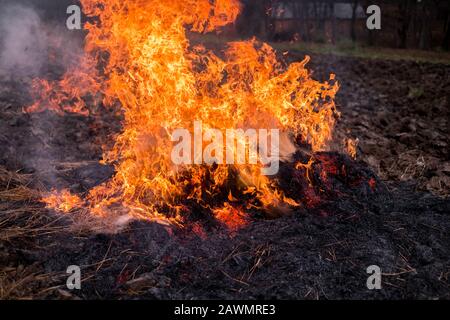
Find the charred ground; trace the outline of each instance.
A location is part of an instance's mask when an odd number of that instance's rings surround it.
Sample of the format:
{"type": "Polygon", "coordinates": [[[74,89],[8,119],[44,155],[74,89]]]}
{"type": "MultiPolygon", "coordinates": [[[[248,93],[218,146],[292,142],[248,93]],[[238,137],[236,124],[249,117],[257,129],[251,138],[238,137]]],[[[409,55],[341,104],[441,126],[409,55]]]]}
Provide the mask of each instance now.
{"type": "MultiPolygon", "coordinates": [[[[388,298],[449,298],[450,249],[448,129],[450,90],[450,66],[438,64],[313,55],[310,66],[315,78],[327,77],[330,72],[336,73],[342,86],[336,101],[342,114],[336,134],[336,146],[348,135],[360,138],[359,160],[355,162],[340,154],[328,153],[322,155],[347,168],[346,178],[337,173],[331,185],[320,185],[322,204],[299,210],[288,216],[273,220],[256,219],[239,231],[231,232],[219,225],[205,224],[200,228],[194,223],[181,230],[137,220],[116,234],[94,233],[85,229],[75,230],[70,216],[57,216],[40,205],[38,190],[51,184],[65,186],[76,192],[83,192],[112,175],[112,168],[96,165],[102,154],[98,138],[121,129],[115,114],[104,114],[101,119],[71,115],[63,117],[54,114],[24,115],[20,109],[29,103],[29,97],[23,93],[29,84],[29,79],[2,80],[0,91],[0,163],[3,167],[0,176],[0,298],[116,298],[123,299],[146,298],[156,299],[265,298],[293,299],[388,298]],[[65,286],[67,267],[73,264],[82,266],[83,282],[82,291],[68,292],[65,286]],[[366,288],[366,268],[374,264],[380,266],[384,274],[382,291],[371,291],[366,288]],[[377,181],[374,189],[367,183],[372,177],[377,181]],[[361,177],[363,182],[354,184],[361,177]]],[[[285,190],[294,195],[298,192],[305,194],[307,186],[296,180],[292,168],[284,167],[281,172],[285,190]]],[[[303,52],[289,54],[289,60],[303,59],[303,52]]],[[[314,172],[320,174],[320,164],[314,172]]]]}

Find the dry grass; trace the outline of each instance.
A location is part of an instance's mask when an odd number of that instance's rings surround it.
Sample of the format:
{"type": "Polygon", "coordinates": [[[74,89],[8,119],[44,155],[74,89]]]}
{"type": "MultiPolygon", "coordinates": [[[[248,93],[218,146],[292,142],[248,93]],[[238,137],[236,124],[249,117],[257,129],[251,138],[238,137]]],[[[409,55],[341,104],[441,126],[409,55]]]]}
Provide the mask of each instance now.
{"type": "Polygon", "coordinates": [[[62,228],[58,223],[58,218],[49,216],[47,210],[39,203],[40,191],[32,187],[33,179],[31,175],[8,171],[5,167],[0,167],[0,300],[9,299],[28,299],[45,297],[46,292],[36,294],[40,289],[51,283],[55,275],[44,274],[40,266],[36,264],[25,266],[18,259],[15,252],[19,247],[28,247],[32,251],[33,239],[38,236],[59,232],[62,228]]]}
{"type": "Polygon", "coordinates": [[[21,174],[17,172],[12,172],[1,166],[0,167],[0,186],[1,190],[7,190],[11,186],[23,185],[27,185],[31,182],[32,178],[32,176],[28,174],[21,174]]]}
{"type": "Polygon", "coordinates": [[[15,299],[28,300],[45,297],[45,290],[39,293],[39,287],[44,283],[48,283],[52,282],[52,274],[40,274],[38,266],[34,265],[24,267],[22,264],[17,267],[8,267],[0,269],[0,300],[11,300],[15,299]]]}
{"type": "Polygon", "coordinates": [[[32,179],[31,175],[8,171],[8,170],[0,166],[0,241],[10,241],[15,238],[26,237],[32,237],[45,232],[49,232],[53,230],[52,226],[54,223],[45,213],[45,208],[39,203],[40,193],[39,191],[31,187],[32,179]]]}
{"type": "Polygon", "coordinates": [[[0,166],[0,202],[14,202],[29,201],[38,200],[40,197],[40,192],[30,187],[31,183],[33,182],[32,175],[28,174],[22,174],[17,172],[13,172],[9,171],[5,168],[0,166]]]}
{"type": "MultiPolygon", "coordinates": [[[[11,299],[43,299],[55,296],[62,299],[72,299],[77,298],[62,289],[66,273],[46,273],[41,263],[29,263],[20,257],[24,254],[34,254],[45,249],[46,245],[41,243],[39,239],[44,239],[50,236],[66,235],[70,233],[79,235],[85,232],[91,233],[96,231],[109,232],[120,230],[123,226],[117,225],[112,221],[97,218],[93,216],[86,210],[80,210],[69,215],[59,215],[53,214],[39,201],[41,197],[43,188],[34,180],[32,175],[11,172],[0,166],[0,300],[11,299]]],[[[101,262],[99,269],[106,260],[106,256],[101,262]]]]}

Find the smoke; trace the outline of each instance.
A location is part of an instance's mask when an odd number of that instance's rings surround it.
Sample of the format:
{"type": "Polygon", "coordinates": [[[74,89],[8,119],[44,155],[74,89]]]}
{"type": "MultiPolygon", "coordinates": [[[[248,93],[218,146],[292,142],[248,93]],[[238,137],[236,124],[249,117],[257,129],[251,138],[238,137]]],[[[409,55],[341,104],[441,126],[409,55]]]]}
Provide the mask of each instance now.
{"type": "MultiPolygon", "coordinates": [[[[33,95],[32,88],[32,80],[42,79],[57,80],[71,67],[76,66],[80,61],[83,51],[83,33],[68,31],[65,24],[66,8],[65,3],[60,3],[56,8],[55,4],[59,1],[48,1],[22,0],[18,1],[0,0],[0,83],[8,83],[8,87],[21,92],[22,99],[15,102],[19,115],[33,95]],[[10,83],[15,83],[11,87],[10,83]]],[[[35,114],[23,115],[23,126],[27,127],[27,141],[23,141],[24,151],[19,160],[22,165],[38,174],[39,178],[48,186],[55,187],[59,184],[56,173],[55,164],[61,161],[64,146],[59,143],[57,133],[62,131],[64,126],[63,119],[49,112],[35,114]]]]}
{"type": "Polygon", "coordinates": [[[54,1],[41,1],[24,0],[18,1],[0,0],[0,76],[8,76],[14,79],[27,77],[35,77],[42,76],[49,68],[55,70],[56,65],[66,69],[79,62],[79,59],[83,52],[83,32],[68,31],[65,23],[67,16],[66,11],[69,4],[66,0],[54,1]]]}
{"type": "MultiPolygon", "coordinates": [[[[24,2],[20,3],[0,2],[2,10],[0,14],[0,76],[2,81],[12,81],[19,84],[16,88],[26,94],[30,88],[31,80],[41,74],[48,59],[49,38],[46,31],[47,29],[38,13],[31,5],[24,2]]],[[[42,117],[32,116],[28,125],[30,132],[29,140],[25,142],[27,150],[22,162],[26,167],[34,169],[50,181],[54,182],[55,178],[50,164],[53,159],[54,150],[50,149],[51,141],[51,136],[47,130],[55,126],[55,120],[46,115],[42,117]]],[[[24,106],[16,106],[20,108],[24,106]]]]}
{"type": "Polygon", "coordinates": [[[0,15],[0,49],[0,74],[13,77],[34,76],[38,75],[47,61],[48,53],[47,49],[49,39],[45,31],[46,29],[41,19],[36,11],[31,7],[20,4],[7,4],[2,7],[0,15]]]}

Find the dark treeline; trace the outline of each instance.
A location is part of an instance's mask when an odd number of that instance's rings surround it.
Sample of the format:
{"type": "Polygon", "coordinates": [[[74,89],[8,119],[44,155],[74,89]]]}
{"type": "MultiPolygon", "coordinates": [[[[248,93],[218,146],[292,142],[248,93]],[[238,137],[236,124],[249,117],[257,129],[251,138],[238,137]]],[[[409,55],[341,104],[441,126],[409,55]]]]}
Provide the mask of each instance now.
{"type": "MultiPolygon", "coordinates": [[[[450,0],[300,0],[240,0],[243,4],[243,10],[237,22],[230,32],[246,37],[254,36],[270,41],[288,41],[297,40],[309,42],[335,43],[341,41],[350,41],[369,45],[404,48],[433,49],[439,47],[449,51],[450,41],[450,0]],[[366,10],[369,5],[378,5],[381,9],[382,30],[368,30],[366,23],[367,17],[366,10]]],[[[67,18],[66,9],[70,4],[79,4],[79,0],[0,0],[0,9],[10,4],[29,5],[35,8],[44,19],[51,19],[63,24],[67,18]]]]}
{"type": "Polygon", "coordinates": [[[236,25],[236,32],[243,36],[255,35],[261,38],[272,41],[293,40],[334,43],[338,41],[346,40],[371,45],[404,48],[416,48],[426,50],[439,47],[449,51],[450,37],[450,0],[398,0],[394,1],[360,0],[243,0],[243,11],[236,25]],[[381,30],[369,30],[366,26],[367,17],[366,10],[369,5],[378,5],[381,9],[381,16],[382,26],[381,30]]]}

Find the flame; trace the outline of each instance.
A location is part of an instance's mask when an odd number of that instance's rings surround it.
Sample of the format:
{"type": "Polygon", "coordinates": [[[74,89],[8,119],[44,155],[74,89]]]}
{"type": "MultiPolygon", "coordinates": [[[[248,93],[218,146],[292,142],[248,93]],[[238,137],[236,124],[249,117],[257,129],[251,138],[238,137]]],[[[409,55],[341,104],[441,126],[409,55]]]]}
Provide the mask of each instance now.
{"type": "MultiPolygon", "coordinates": [[[[231,128],[278,128],[291,140],[309,144],[313,151],[324,150],[331,137],[337,113],[333,100],[339,87],[332,74],[327,82],[314,81],[305,67],[310,57],[287,66],[278,60],[276,51],[267,44],[254,40],[228,43],[222,55],[217,54],[201,45],[191,45],[188,36],[189,32],[208,33],[234,22],[240,11],[240,3],[236,0],[174,0],[170,1],[150,0],[81,0],[84,13],[92,19],[84,26],[88,33],[83,57],[78,68],[69,70],[61,81],[38,80],[35,84],[37,95],[36,103],[25,111],[37,112],[49,109],[59,113],[72,112],[83,114],[98,113],[100,104],[113,108],[119,104],[124,115],[123,130],[117,137],[114,146],[104,154],[104,162],[115,164],[116,174],[110,181],[91,190],[85,200],[94,214],[106,214],[111,207],[118,204],[130,209],[130,213],[144,218],[165,217],[170,220],[181,221],[185,201],[195,201],[211,209],[217,218],[242,223],[237,212],[226,200],[233,189],[233,197],[250,199],[247,207],[272,208],[298,206],[297,202],[286,197],[274,180],[260,174],[260,165],[173,166],[170,156],[173,144],[170,140],[170,133],[177,128],[192,128],[193,121],[201,121],[207,127],[224,131],[231,128]],[[223,194],[223,201],[215,207],[210,200],[223,194]],[[229,185],[234,178],[234,186],[229,185]]],[[[63,197],[53,195],[43,200],[50,206],[66,212],[79,201],[65,193],[63,197]]]]}
{"type": "Polygon", "coordinates": [[[236,231],[238,230],[247,224],[246,216],[244,211],[239,208],[236,208],[229,204],[230,203],[225,202],[222,208],[213,209],[213,213],[217,220],[221,221],[230,231],[236,231]]]}
{"type": "Polygon", "coordinates": [[[50,194],[48,196],[44,197],[42,201],[45,203],[47,208],[52,208],[64,213],[68,213],[73,210],[79,208],[83,207],[83,200],[79,197],[75,195],[71,194],[69,190],[63,190],[61,191],[54,191],[50,194]]]}
{"type": "Polygon", "coordinates": [[[357,156],[357,150],[359,142],[359,139],[353,139],[349,138],[344,140],[347,153],[347,154],[355,160],[356,160],[357,156]]]}

